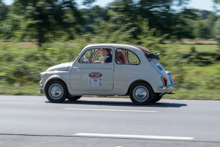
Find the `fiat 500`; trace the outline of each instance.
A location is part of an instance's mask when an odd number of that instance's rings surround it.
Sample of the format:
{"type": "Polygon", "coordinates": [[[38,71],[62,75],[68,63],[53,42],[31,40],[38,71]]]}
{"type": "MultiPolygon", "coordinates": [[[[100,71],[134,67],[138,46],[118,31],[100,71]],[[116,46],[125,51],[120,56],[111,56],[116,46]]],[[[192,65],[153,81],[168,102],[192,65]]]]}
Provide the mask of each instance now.
{"type": "Polygon", "coordinates": [[[40,92],[45,94],[49,102],[58,103],[65,101],[65,99],[74,100],[80,99],[82,95],[92,95],[109,96],[118,95],[120,96],[125,95],[129,95],[131,100],[134,104],[146,104],[159,101],[165,94],[170,94],[176,89],[175,81],[175,77],[172,76],[172,72],[168,71],[158,62],[159,54],[152,53],[144,47],[136,45],[118,44],[92,44],[85,47],[75,59],[74,61],[53,66],[40,74],[41,78],[40,85],[40,92]]]}

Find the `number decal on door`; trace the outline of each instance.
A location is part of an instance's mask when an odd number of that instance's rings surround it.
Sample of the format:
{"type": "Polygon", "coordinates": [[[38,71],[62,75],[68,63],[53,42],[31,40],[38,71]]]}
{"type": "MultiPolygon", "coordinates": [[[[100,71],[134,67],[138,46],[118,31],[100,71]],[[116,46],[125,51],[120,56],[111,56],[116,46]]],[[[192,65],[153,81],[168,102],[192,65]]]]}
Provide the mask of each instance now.
{"type": "Polygon", "coordinates": [[[96,86],[94,87],[102,86],[102,74],[98,72],[93,72],[89,74],[88,77],[88,85],[91,86],[96,86]]]}

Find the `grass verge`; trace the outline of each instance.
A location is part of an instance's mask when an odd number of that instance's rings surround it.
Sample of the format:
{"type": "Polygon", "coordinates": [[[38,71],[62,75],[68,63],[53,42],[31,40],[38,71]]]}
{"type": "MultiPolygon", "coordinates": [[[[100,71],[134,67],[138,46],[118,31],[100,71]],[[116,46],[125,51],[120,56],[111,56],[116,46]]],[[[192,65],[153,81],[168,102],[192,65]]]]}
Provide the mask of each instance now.
{"type": "Polygon", "coordinates": [[[42,95],[44,94],[40,94],[39,85],[39,84],[23,85],[22,86],[18,84],[8,85],[10,84],[6,84],[2,85],[1,83],[0,88],[0,94],[4,94],[17,95],[42,95]]]}

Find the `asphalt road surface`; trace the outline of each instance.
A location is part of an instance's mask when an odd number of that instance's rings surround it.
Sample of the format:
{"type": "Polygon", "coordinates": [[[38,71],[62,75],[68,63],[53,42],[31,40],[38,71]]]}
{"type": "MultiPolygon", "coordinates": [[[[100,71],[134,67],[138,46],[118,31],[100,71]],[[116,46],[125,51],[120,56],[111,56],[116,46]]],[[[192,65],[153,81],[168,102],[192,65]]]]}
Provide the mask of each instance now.
{"type": "Polygon", "coordinates": [[[0,147],[27,147],[37,147],[41,146],[66,147],[70,146],[77,147],[166,147],[190,147],[194,146],[203,147],[220,147],[220,101],[177,100],[161,100],[159,103],[142,106],[135,105],[127,98],[95,98],[83,97],[77,101],[67,101],[57,104],[51,103],[43,96],[10,96],[0,95],[0,147]]]}

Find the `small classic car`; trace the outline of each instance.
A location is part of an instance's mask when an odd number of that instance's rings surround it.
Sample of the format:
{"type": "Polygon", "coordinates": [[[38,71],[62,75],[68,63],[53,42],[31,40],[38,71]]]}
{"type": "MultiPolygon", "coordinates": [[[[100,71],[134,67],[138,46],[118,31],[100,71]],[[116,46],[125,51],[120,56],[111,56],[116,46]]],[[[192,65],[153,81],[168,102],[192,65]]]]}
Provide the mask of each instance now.
{"type": "Polygon", "coordinates": [[[82,95],[92,95],[109,96],[118,95],[120,96],[125,95],[129,95],[131,100],[134,104],[146,104],[159,101],[165,94],[170,94],[176,89],[175,81],[175,77],[172,76],[172,72],[168,71],[158,62],[159,54],[152,53],[147,49],[141,46],[124,44],[90,44],[84,48],[74,61],[53,66],[40,74],[41,78],[40,85],[40,92],[45,94],[49,102],[58,103],[65,101],[65,99],[74,100],[80,99],[82,95]]]}

